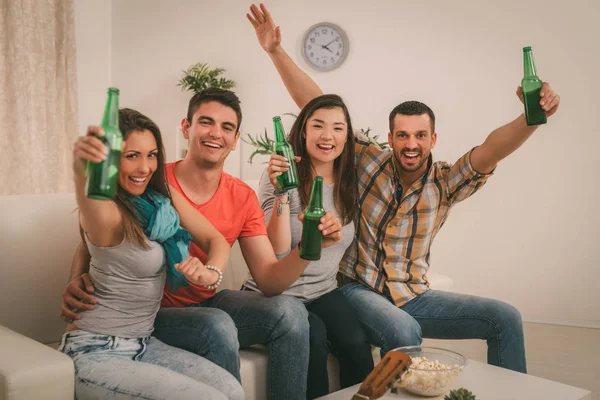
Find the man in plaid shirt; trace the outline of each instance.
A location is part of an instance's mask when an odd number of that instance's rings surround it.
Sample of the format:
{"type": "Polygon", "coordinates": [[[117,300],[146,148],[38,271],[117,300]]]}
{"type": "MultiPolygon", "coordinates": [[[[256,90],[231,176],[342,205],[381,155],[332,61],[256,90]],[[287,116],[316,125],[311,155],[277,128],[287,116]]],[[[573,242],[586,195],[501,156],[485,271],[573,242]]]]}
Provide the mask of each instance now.
{"type": "MultiPolygon", "coordinates": [[[[345,284],[342,290],[354,307],[359,319],[374,345],[380,346],[382,354],[396,347],[421,344],[421,337],[444,339],[485,339],[488,344],[488,363],[521,372],[527,372],[521,315],[516,308],[497,300],[429,289],[427,278],[431,243],[445,221],[453,205],[469,197],[485,184],[497,163],[519,148],[538,127],[527,125],[523,115],[492,132],[483,143],[464,154],[456,163],[433,162],[431,153],[437,138],[434,113],[426,104],[411,100],[395,107],[389,117],[388,148],[382,148],[365,136],[357,135],[355,139],[356,164],[358,177],[360,210],[355,241],[348,249],[340,264],[340,270],[345,284]]],[[[280,31],[263,5],[258,9],[254,4],[252,11],[259,23],[254,26],[260,44],[270,56],[290,94],[300,108],[323,92],[317,84],[296,65],[282,48],[280,31]]],[[[557,111],[561,99],[545,82],[541,91],[541,104],[549,118],[557,111]]],[[[516,93],[522,99],[520,87],[516,93]]],[[[288,168],[281,164],[280,172],[288,168]]]]}

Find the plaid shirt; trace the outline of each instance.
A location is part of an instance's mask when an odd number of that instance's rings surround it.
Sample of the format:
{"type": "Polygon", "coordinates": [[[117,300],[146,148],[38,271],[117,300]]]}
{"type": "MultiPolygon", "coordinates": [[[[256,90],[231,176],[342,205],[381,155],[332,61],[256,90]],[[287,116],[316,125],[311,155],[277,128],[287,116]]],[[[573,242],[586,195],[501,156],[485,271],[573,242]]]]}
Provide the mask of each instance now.
{"type": "Polygon", "coordinates": [[[490,175],[482,175],[473,169],[470,162],[470,150],[453,165],[443,162],[433,162],[430,156],[426,173],[411,186],[407,193],[402,194],[402,187],[395,172],[397,168],[392,149],[379,147],[363,135],[357,134],[355,139],[356,161],[359,190],[360,209],[356,229],[356,240],[347,250],[340,264],[340,272],[347,277],[360,281],[380,293],[389,294],[397,306],[401,306],[429,289],[429,284],[426,275],[430,265],[430,248],[434,238],[447,218],[453,205],[471,196],[484,184],[490,175]]]}

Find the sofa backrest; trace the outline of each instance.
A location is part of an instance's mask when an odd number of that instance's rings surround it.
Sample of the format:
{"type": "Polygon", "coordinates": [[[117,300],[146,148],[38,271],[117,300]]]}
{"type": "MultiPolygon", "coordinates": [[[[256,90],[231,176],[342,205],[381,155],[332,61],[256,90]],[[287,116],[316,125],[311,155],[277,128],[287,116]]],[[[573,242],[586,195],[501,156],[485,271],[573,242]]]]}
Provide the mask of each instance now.
{"type": "Polygon", "coordinates": [[[64,331],[65,323],[59,318],[60,306],[60,296],[69,277],[73,254],[80,240],[77,224],[76,204],[74,194],[14,196],[0,196],[0,260],[2,267],[2,277],[0,284],[0,324],[41,342],[48,343],[57,341],[64,331]]]}

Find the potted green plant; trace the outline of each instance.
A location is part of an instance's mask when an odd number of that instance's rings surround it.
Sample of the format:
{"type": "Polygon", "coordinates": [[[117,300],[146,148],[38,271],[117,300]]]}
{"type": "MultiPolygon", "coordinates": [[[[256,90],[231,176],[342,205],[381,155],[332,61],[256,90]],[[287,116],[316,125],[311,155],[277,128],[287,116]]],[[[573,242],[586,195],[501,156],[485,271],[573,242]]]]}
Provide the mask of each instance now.
{"type": "MultiPolygon", "coordinates": [[[[386,147],[388,146],[388,142],[379,142],[378,139],[380,135],[376,135],[372,137],[373,141],[381,147],[386,147]]],[[[360,133],[368,137],[370,137],[371,128],[370,127],[366,129],[366,130],[362,128],[359,129],[360,133]]]]}
{"type": "Polygon", "coordinates": [[[444,400],[476,400],[476,398],[474,394],[470,391],[464,388],[460,388],[455,390],[451,390],[449,394],[444,397],[444,400]]]}
{"type": "Polygon", "coordinates": [[[258,134],[254,137],[250,134],[246,134],[247,139],[241,138],[243,142],[251,145],[255,148],[248,159],[248,163],[252,163],[253,158],[257,155],[272,155],[275,151],[275,140],[269,137],[267,133],[266,127],[262,135],[258,134]]]}
{"type": "MultiPolygon", "coordinates": [[[[253,159],[256,155],[270,155],[274,153],[275,149],[276,141],[269,136],[265,127],[263,134],[257,134],[255,137],[251,134],[246,134],[247,139],[241,138],[242,141],[253,146],[255,149],[250,156],[247,162],[251,164],[253,159]]],[[[293,116],[293,118],[297,118],[297,115],[292,113],[284,113],[283,115],[293,116]]]]}
{"type": "Polygon", "coordinates": [[[207,88],[212,87],[224,89],[230,89],[234,88],[236,84],[235,81],[227,79],[221,76],[226,70],[222,68],[215,68],[211,69],[208,64],[199,62],[189,67],[188,69],[183,71],[183,75],[178,84],[182,89],[197,93],[207,88]]]}

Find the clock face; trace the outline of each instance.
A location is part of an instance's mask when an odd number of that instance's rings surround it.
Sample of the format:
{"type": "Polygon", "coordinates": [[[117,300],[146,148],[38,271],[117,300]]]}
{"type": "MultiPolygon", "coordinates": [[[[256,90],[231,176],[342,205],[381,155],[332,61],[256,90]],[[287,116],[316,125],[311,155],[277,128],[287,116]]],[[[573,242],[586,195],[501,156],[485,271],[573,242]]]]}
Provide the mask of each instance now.
{"type": "Polygon", "coordinates": [[[303,54],[305,59],[312,67],[322,71],[328,71],[337,68],[344,62],[349,50],[349,41],[344,31],[336,25],[329,23],[320,23],[311,27],[305,35],[303,43],[303,54]]]}

